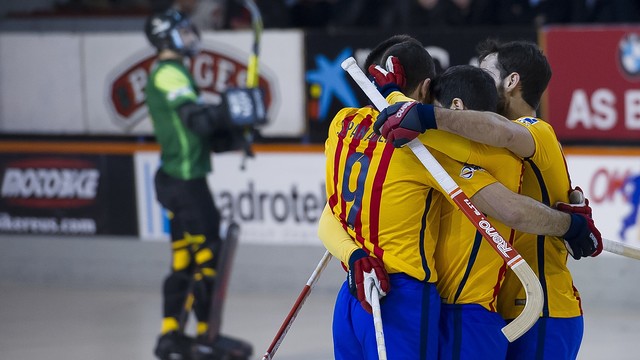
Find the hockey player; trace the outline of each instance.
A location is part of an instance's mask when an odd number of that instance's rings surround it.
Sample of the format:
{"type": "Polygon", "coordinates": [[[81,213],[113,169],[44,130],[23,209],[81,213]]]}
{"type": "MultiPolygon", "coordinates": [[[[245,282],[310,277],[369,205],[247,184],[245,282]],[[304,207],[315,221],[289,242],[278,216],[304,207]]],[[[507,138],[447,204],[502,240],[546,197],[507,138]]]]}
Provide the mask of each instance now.
{"type": "MultiPolygon", "coordinates": [[[[524,42],[498,43],[494,41],[487,41],[482,48],[479,64],[493,76],[501,98],[499,111],[503,115],[517,120],[510,121],[496,114],[472,112],[453,114],[444,111],[436,112],[434,121],[427,123],[431,118],[420,115],[423,110],[419,104],[411,109],[415,117],[409,115],[400,121],[389,121],[387,117],[378,118],[377,126],[384,135],[396,139],[395,145],[400,146],[419,136],[423,142],[429,143],[427,130],[436,128],[458,134],[482,143],[507,148],[525,161],[522,193],[549,205],[568,202],[571,185],[562,151],[551,125],[534,116],[542,95],[551,77],[551,70],[547,60],[535,44],[524,42]],[[411,123],[402,121],[411,118],[411,123]]],[[[571,276],[566,264],[568,254],[577,259],[589,256],[597,256],[602,250],[602,239],[592,220],[578,207],[565,206],[561,204],[558,208],[571,213],[571,226],[562,238],[522,233],[517,234],[514,246],[528,263],[532,264],[540,279],[545,297],[544,307],[540,319],[532,329],[509,346],[508,359],[576,359],[583,333],[583,321],[579,295],[573,284],[571,276]]],[[[522,310],[525,300],[524,290],[515,275],[508,273],[499,297],[499,310],[507,320],[515,318],[522,310]]],[[[466,161],[453,155],[457,160],[466,161]]]]}
{"type": "MultiPolygon", "coordinates": [[[[218,309],[210,309],[214,284],[219,283],[220,269],[216,269],[216,264],[228,262],[217,258],[221,252],[220,217],[205,177],[211,172],[210,154],[212,150],[220,152],[242,147],[235,142],[243,136],[233,136],[242,132],[242,128],[236,125],[237,114],[230,110],[229,98],[223,94],[223,102],[218,105],[205,104],[200,101],[198,87],[184,63],[185,59],[197,54],[199,46],[199,35],[197,30],[183,14],[173,9],[148,17],[145,27],[146,36],[158,53],[157,63],[152,70],[145,89],[146,101],[157,141],[161,148],[161,165],[155,176],[155,186],[157,199],[168,212],[170,222],[172,257],[171,271],[164,281],[163,290],[163,317],[160,335],[154,352],[159,359],[191,359],[192,342],[184,333],[184,326],[192,307],[198,323],[194,359],[213,359],[222,358],[216,352],[215,343],[218,337],[207,336],[213,331],[217,333],[218,329],[209,329],[210,314],[218,309]]],[[[236,106],[244,106],[245,113],[254,114],[262,104],[240,101],[236,106]]]]}

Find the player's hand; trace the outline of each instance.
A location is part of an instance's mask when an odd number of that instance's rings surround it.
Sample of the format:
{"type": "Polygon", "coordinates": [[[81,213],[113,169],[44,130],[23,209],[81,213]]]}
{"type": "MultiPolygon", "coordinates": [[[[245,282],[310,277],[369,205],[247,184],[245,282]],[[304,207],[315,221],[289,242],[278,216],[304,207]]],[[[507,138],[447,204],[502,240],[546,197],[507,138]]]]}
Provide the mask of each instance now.
{"type": "Polygon", "coordinates": [[[394,56],[389,56],[386,61],[385,68],[379,65],[373,64],[368,68],[369,74],[373,77],[375,86],[381,94],[386,98],[392,91],[401,91],[405,87],[406,81],[404,70],[398,58],[394,56]]]}
{"type": "Polygon", "coordinates": [[[600,254],[603,249],[603,244],[601,235],[594,223],[593,219],[582,213],[573,213],[570,211],[563,211],[571,214],[571,221],[569,229],[563,236],[566,247],[569,253],[575,260],[579,260],[580,258],[589,256],[594,257],[600,254]]]}
{"type": "Polygon", "coordinates": [[[371,272],[374,278],[373,281],[381,297],[385,296],[390,291],[390,283],[388,275],[381,260],[374,257],[369,257],[364,250],[358,249],[352,253],[349,259],[348,282],[350,293],[359,300],[361,305],[367,312],[372,313],[372,310],[369,295],[364,287],[365,273],[371,272]]]}
{"type": "Polygon", "coordinates": [[[584,197],[584,193],[580,187],[576,187],[569,191],[569,203],[565,203],[561,202],[556,203],[556,208],[561,211],[569,213],[576,213],[583,214],[592,219],[592,210],[589,205],[589,200],[584,197]]]}
{"type": "Polygon", "coordinates": [[[437,129],[433,105],[423,104],[413,101],[411,102],[401,102],[390,106],[381,111],[374,124],[374,131],[380,134],[396,148],[401,147],[417,137],[422,133],[429,129],[437,129]]]}

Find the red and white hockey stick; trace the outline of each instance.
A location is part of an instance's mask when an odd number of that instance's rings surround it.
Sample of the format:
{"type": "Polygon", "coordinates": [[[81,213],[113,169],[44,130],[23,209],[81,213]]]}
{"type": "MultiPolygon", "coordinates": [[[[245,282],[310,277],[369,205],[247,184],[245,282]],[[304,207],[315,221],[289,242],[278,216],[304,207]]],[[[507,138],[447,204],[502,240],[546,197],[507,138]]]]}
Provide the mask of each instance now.
{"type": "MultiPolygon", "coordinates": [[[[543,306],[543,292],[538,278],[531,268],[515,249],[501,236],[484,216],[472,203],[451,177],[442,167],[423,144],[415,138],[408,145],[424,166],[432,175],[483,236],[514,272],[522,283],[526,293],[526,303],[522,313],[501,330],[510,343],[520,337],[536,323],[543,306]]],[[[354,58],[350,57],[342,63],[342,68],[347,71],[367,96],[379,110],[386,108],[389,104],[358,66],[354,58]]]]}
{"type": "Polygon", "coordinates": [[[271,360],[280,346],[302,306],[307,298],[322,272],[332,257],[333,256],[327,250],[317,265],[287,316],[281,326],[269,347],[263,356],[261,360],[271,360]]]}

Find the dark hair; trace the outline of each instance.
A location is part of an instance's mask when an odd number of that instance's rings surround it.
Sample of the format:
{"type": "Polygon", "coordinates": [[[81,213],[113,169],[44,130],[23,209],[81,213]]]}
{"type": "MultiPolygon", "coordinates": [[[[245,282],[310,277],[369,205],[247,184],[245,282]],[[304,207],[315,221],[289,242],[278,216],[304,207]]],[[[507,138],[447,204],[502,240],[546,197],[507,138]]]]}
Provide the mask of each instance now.
{"type": "Polygon", "coordinates": [[[522,93],[522,98],[534,109],[538,108],[542,95],[546,88],[552,75],[551,68],[545,56],[535,43],[524,41],[514,41],[505,43],[501,43],[494,39],[488,39],[478,45],[479,61],[482,62],[489,54],[497,53],[497,62],[501,79],[505,78],[511,73],[515,72],[519,74],[520,78],[522,93]]]}
{"type": "Polygon", "coordinates": [[[443,106],[448,107],[455,98],[459,98],[463,101],[466,108],[470,110],[487,111],[497,112],[498,102],[498,93],[493,79],[489,73],[479,68],[469,65],[460,65],[450,67],[432,81],[430,90],[435,99],[439,101],[443,106]]]}
{"type": "Polygon", "coordinates": [[[407,41],[411,41],[423,46],[421,42],[414,38],[409,35],[402,34],[400,35],[395,35],[381,42],[374,47],[368,55],[365,61],[364,67],[365,71],[373,64],[379,64],[384,61],[382,55],[392,46],[407,41]]]}
{"type": "Polygon", "coordinates": [[[383,55],[381,59],[383,60],[390,56],[394,56],[398,58],[403,67],[406,79],[406,83],[403,91],[406,95],[412,92],[427,78],[434,78],[436,74],[434,61],[428,52],[420,42],[414,41],[407,41],[391,46],[383,55]]]}

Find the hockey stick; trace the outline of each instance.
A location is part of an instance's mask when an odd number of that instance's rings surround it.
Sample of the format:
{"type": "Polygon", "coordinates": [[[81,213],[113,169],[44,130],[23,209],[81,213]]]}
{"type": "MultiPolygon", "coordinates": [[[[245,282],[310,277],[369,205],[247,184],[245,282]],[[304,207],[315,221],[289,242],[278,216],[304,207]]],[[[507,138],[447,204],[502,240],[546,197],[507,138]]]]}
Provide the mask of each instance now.
{"type": "MultiPolygon", "coordinates": [[[[261,37],[263,29],[263,22],[259,8],[253,0],[243,0],[244,7],[249,11],[251,18],[251,24],[253,32],[253,38],[252,51],[249,57],[247,68],[246,88],[255,88],[259,87],[259,72],[258,70],[260,46],[261,37]]],[[[249,127],[245,127],[243,134],[245,139],[244,150],[244,155],[240,166],[243,171],[246,167],[246,162],[247,158],[255,156],[251,146],[253,142],[253,129],[249,127]]]]}
{"type": "Polygon", "coordinates": [[[259,83],[258,61],[261,37],[263,28],[263,24],[260,11],[258,7],[253,0],[244,0],[243,2],[245,7],[249,12],[251,16],[251,22],[254,38],[252,48],[252,53],[249,58],[247,69],[247,73],[246,86],[249,88],[253,88],[258,87],[259,83]]]}
{"type": "Polygon", "coordinates": [[[272,360],[275,354],[285,337],[302,306],[306,300],[322,272],[330,260],[332,256],[327,250],[314,270],[284,321],[281,326],[269,347],[262,358],[262,360],[272,360]]]}
{"type": "Polygon", "coordinates": [[[207,335],[208,341],[213,342],[220,334],[223,308],[229,281],[231,274],[231,270],[240,233],[240,228],[237,223],[231,222],[228,227],[225,239],[220,239],[219,253],[214,255],[218,257],[215,265],[216,277],[211,293],[210,313],[209,314],[207,335]]]}
{"type": "MultiPolygon", "coordinates": [[[[524,287],[526,294],[526,303],[522,313],[501,330],[508,341],[512,342],[521,336],[536,323],[543,306],[543,294],[541,285],[536,275],[531,268],[515,249],[513,249],[507,241],[495,231],[495,229],[479,210],[474,206],[466,195],[419,140],[415,139],[408,143],[411,149],[425,167],[433,176],[439,184],[495,250],[518,277],[524,287]]],[[[358,66],[354,58],[350,57],[342,63],[342,68],[349,73],[354,80],[378,109],[382,110],[388,106],[386,99],[381,95],[358,66]]]]}
{"type": "Polygon", "coordinates": [[[387,360],[386,347],[385,343],[381,311],[380,302],[380,295],[374,279],[376,278],[375,271],[371,270],[370,272],[364,274],[364,286],[366,290],[370,295],[374,325],[378,356],[378,360],[387,360]]]}
{"type": "MultiPolygon", "coordinates": [[[[624,244],[624,243],[602,238],[603,246],[603,250],[608,252],[627,257],[638,260],[640,260],[640,249],[629,245],[624,244]]],[[[584,195],[581,190],[579,191],[572,191],[569,198],[570,200],[570,204],[581,206],[584,204],[586,199],[584,195]]]]}
{"type": "Polygon", "coordinates": [[[638,260],[640,260],[640,248],[635,247],[616,241],[603,238],[603,249],[608,252],[638,260]]]}
{"type": "MultiPolygon", "coordinates": [[[[202,276],[197,266],[193,271],[193,274],[189,280],[189,283],[187,289],[187,294],[185,298],[184,303],[178,318],[178,331],[183,334],[185,333],[185,329],[195,301],[195,285],[197,281],[201,280],[202,276]]],[[[194,253],[192,249],[192,244],[190,243],[186,246],[188,246],[190,259],[194,259],[194,253]]]]}

